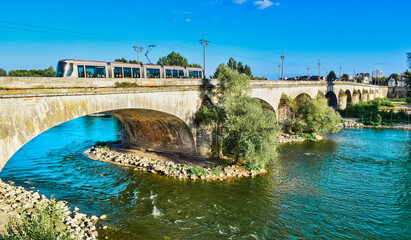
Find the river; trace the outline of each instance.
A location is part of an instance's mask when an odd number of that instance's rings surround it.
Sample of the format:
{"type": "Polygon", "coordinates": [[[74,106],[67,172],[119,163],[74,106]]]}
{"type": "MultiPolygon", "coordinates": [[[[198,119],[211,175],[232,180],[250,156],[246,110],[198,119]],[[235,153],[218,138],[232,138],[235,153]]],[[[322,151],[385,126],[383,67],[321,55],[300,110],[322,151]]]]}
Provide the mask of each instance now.
{"type": "Polygon", "coordinates": [[[396,130],[344,129],[338,133],[326,135],[326,141],[286,144],[280,147],[278,156],[270,166],[268,174],[252,178],[219,182],[183,181],[149,173],[137,172],[130,168],[89,160],[81,153],[98,141],[117,140],[120,136],[120,126],[116,119],[99,117],[82,117],[52,128],[31,141],[13,156],[0,173],[0,177],[5,181],[11,180],[26,188],[35,187],[43,194],[67,201],[87,214],[109,215],[104,224],[109,226],[108,231],[100,232],[101,237],[107,236],[111,239],[286,239],[308,238],[359,239],[407,239],[411,234],[411,211],[410,196],[411,174],[411,132],[396,130]]]}

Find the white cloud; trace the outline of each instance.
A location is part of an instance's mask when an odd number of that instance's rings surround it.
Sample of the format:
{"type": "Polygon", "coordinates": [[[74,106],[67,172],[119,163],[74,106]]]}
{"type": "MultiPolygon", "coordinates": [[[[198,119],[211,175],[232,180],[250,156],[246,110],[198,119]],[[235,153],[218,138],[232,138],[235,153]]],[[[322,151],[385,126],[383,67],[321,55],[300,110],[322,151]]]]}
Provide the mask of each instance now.
{"type": "Polygon", "coordinates": [[[260,1],[254,1],[253,3],[258,6],[258,9],[264,9],[269,7],[273,5],[274,3],[268,0],[264,0],[260,1]]]}
{"type": "Polygon", "coordinates": [[[191,22],[191,20],[189,19],[185,19],[186,22],[191,22]]]}
{"type": "Polygon", "coordinates": [[[233,2],[237,4],[241,4],[247,1],[248,0],[232,0],[233,2]]]}

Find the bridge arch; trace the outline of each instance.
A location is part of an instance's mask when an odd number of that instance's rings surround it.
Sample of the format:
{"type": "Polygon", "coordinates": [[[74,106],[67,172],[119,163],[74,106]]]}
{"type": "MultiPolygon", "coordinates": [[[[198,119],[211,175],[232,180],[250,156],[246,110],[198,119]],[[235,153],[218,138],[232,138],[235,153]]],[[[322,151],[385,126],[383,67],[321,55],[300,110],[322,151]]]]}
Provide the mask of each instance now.
{"type": "Polygon", "coordinates": [[[253,98],[259,100],[263,109],[266,110],[272,111],[275,115],[276,113],[276,112],[273,106],[266,101],[262,99],[258,98],[253,98]]]}
{"type": "Polygon", "coordinates": [[[146,149],[149,148],[160,152],[177,153],[191,155],[195,155],[195,143],[193,135],[190,129],[184,121],[173,115],[163,112],[147,109],[118,109],[108,112],[118,119],[122,124],[122,144],[126,147],[134,147],[146,149]]]}
{"type": "Polygon", "coordinates": [[[353,99],[352,101],[352,95],[349,89],[348,88],[345,92],[345,93],[347,97],[347,104],[352,103],[353,99]]]}
{"type": "Polygon", "coordinates": [[[166,94],[158,92],[150,93],[94,95],[28,98],[10,98],[2,99],[1,106],[15,106],[3,109],[0,115],[4,124],[0,124],[0,150],[1,154],[0,165],[0,170],[14,154],[25,144],[43,132],[53,127],[76,118],[95,113],[107,112],[112,114],[125,124],[125,130],[134,124],[140,126],[148,132],[150,127],[154,128],[151,133],[155,132],[165,134],[161,138],[139,132],[130,132],[123,136],[128,136],[130,145],[141,144],[136,138],[140,136],[148,141],[152,140],[158,150],[168,150],[193,156],[197,150],[196,146],[198,141],[195,131],[194,115],[201,104],[200,92],[194,90],[181,92],[180,91],[170,92],[166,94]],[[170,144],[165,145],[166,140],[170,140],[170,144]],[[135,119],[139,121],[132,122],[135,119]],[[148,115],[144,116],[143,112],[148,115]]]}
{"type": "Polygon", "coordinates": [[[337,109],[338,105],[337,97],[336,94],[332,91],[328,91],[330,92],[327,92],[325,96],[327,100],[329,106],[334,107],[332,108],[337,109]]]}

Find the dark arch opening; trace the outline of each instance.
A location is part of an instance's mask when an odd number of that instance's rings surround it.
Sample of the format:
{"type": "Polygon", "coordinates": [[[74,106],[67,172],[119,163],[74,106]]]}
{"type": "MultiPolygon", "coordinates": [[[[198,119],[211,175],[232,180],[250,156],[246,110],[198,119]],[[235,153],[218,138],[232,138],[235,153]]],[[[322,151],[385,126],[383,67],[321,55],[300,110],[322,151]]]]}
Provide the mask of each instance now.
{"type": "Polygon", "coordinates": [[[331,92],[328,92],[325,96],[328,102],[328,106],[333,107],[335,109],[337,109],[338,104],[337,106],[338,100],[337,102],[337,97],[334,92],[330,91],[331,92]]]}
{"type": "Polygon", "coordinates": [[[347,97],[347,104],[352,102],[352,96],[350,91],[348,90],[346,90],[345,93],[347,97]]]}
{"type": "Polygon", "coordinates": [[[275,117],[277,116],[275,110],[271,105],[272,104],[270,104],[264,100],[259,98],[254,98],[258,100],[259,100],[263,109],[267,111],[272,111],[274,113],[275,117]]]}
{"type": "Polygon", "coordinates": [[[108,112],[118,119],[122,124],[122,143],[125,147],[149,149],[160,152],[171,153],[177,153],[187,155],[195,155],[195,144],[193,135],[190,129],[184,121],[173,115],[158,111],[146,109],[122,109],[110,111],[108,112]]]}

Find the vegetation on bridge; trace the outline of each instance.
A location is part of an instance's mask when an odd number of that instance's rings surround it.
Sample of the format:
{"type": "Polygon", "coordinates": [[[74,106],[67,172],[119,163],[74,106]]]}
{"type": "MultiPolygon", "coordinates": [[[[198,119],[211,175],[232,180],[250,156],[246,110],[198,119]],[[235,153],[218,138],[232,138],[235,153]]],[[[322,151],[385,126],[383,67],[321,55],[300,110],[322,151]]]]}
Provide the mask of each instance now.
{"type": "Polygon", "coordinates": [[[211,103],[203,105],[197,115],[197,120],[201,123],[212,126],[216,138],[214,154],[218,156],[222,155],[226,156],[236,164],[242,165],[249,169],[257,169],[264,168],[266,164],[276,156],[278,127],[276,126],[275,113],[263,109],[259,100],[251,98],[247,94],[250,88],[249,77],[245,74],[233,71],[227,66],[220,65],[218,71],[219,85],[217,91],[217,105],[212,105],[211,103]]]}
{"type": "MultiPolygon", "coordinates": [[[[264,77],[261,77],[253,76],[251,69],[251,67],[246,64],[244,65],[241,61],[237,63],[236,59],[230,58],[227,63],[226,65],[229,69],[237,71],[238,73],[247,75],[249,79],[254,80],[267,80],[267,78],[263,76],[264,77]]],[[[219,75],[222,68],[220,68],[221,65],[225,65],[224,64],[220,64],[220,65],[216,70],[216,71],[212,77],[213,78],[218,78],[219,75]]]]}

